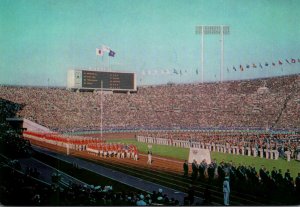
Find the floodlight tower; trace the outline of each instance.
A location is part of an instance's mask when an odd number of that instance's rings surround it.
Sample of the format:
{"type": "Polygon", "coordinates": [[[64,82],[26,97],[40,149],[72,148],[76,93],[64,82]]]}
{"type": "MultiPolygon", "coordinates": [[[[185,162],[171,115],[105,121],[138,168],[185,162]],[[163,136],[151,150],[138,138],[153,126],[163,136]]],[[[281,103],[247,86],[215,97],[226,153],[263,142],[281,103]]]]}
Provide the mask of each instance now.
{"type": "Polygon", "coordinates": [[[200,34],[202,38],[201,39],[201,80],[203,84],[204,76],[204,35],[213,34],[220,34],[221,36],[221,41],[220,39],[221,45],[221,55],[220,74],[220,80],[222,83],[223,79],[223,73],[224,55],[224,35],[229,34],[229,26],[223,25],[199,25],[201,26],[196,26],[195,30],[196,34],[200,34]]]}

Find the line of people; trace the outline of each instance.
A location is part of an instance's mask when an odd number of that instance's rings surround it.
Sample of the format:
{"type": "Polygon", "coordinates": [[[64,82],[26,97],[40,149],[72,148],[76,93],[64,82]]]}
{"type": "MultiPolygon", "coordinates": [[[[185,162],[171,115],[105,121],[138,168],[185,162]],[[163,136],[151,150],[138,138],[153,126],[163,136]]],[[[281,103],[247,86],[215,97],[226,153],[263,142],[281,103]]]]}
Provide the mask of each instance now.
{"type": "MultiPolygon", "coordinates": [[[[242,192],[268,198],[282,202],[278,198],[284,199],[284,203],[293,204],[300,204],[300,171],[295,179],[290,174],[289,168],[284,174],[279,168],[278,170],[274,167],[272,171],[267,170],[265,166],[261,166],[259,170],[252,166],[236,165],[231,162],[227,163],[223,161],[218,164],[214,159],[211,163],[207,163],[204,159],[199,165],[195,159],[191,166],[191,174],[190,172],[192,182],[206,182],[211,185],[221,186],[227,176],[230,181],[231,189],[237,192],[242,192]]],[[[186,160],[183,165],[184,176],[188,178],[189,172],[189,166],[186,160]]],[[[227,202],[223,204],[226,205],[227,202]]]]}
{"type": "Polygon", "coordinates": [[[192,147],[207,149],[219,152],[252,156],[256,157],[257,156],[268,159],[278,159],[278,157],[286,157],[288,161],[291,159],[295,159],[300,160],[300,134],[279,134],[252,132],[226,131],[218,132],[217,131],[195,132],[162,131],[143,131],[138,133],[136,137],[139,142],[153,143],[155,144],[166,145],[189,148],[192,147]]]}
{"type": "Polygon", "coordinates": [[[136,161],[139,159],[139,155],[137,147],[134,145],[114,144],[110,143],[108,144],[105,143],[101,144],[91,144],[87,145],[86,151],[91,154],[106,158],[107,157],[115,157],[119,159],[130,158],[136,161]]]}

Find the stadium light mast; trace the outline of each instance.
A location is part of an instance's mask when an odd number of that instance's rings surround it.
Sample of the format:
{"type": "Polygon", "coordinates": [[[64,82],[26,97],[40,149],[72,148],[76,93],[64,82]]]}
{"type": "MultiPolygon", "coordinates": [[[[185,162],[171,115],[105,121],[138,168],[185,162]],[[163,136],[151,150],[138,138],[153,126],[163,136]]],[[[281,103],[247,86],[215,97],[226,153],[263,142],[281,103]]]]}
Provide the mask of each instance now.
{"type": "Polygon", "coordinates": [[[224,72],[223,74],[224,56],[224,35],[230,34],[229,33],[229,26],[225,25],[199,25],[201,26],[196,26],[195,30],[196,34],[200,34],[202,38],[201,39],[201,80],[203,84],[204,78],[204,35],[208,35],[219,34],[221,35],[221,41],[220,39],[221,45],[221,54],[220,73],[220,82],[224,81],[223,80],[224,72]]]}

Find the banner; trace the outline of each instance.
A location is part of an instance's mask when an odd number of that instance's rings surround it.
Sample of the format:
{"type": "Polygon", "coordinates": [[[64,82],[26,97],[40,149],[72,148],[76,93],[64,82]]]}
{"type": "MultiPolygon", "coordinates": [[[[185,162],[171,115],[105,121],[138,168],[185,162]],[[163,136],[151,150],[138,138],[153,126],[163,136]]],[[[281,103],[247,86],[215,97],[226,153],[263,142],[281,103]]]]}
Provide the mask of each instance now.
{"type": "Polygon", "coordinates": [[[205,159],[208,164],[211,163],[211,155],[209,150],[207,149],[194,148],[190,148],[189,157],[189,163],[192,163],[194,159],[195,160],[197,161],[197,164],[199,164],[205,159]]]}

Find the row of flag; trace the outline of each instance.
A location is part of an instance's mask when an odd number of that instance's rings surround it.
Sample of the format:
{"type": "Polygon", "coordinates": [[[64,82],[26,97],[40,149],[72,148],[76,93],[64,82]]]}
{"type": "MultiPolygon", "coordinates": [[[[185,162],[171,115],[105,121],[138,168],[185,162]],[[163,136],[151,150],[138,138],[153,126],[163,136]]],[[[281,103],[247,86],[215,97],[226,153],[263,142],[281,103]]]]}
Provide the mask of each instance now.
{"type": "MultiPolygon", "coordinates": [[[[244,71],[244,69],[257,68],[262,68],[260,69],[273,67],[278,66],[280,66],[284,64],[293,64],[297,62],[300,63],[300,59],[298,58],[297,60],[293,58],[289,59],[285,59],[285,62],[281,60],[277,60],[279,61],[277,63],[273,62],[271,63],[265,62],[265,64],[260,64],[262,63],[257,64],[253,63],[252,65],[248,64],[244,65],[239,65],[241,66],[237,67],[233,66],[232,70],[237,71],[238,67],[240,69],[240,71],[244,71]]],[[[227,66],[227,70],[229,73],[229,69],[227,66]]]]}
{"type": "Polygon", "coordinates": [[[168,69],[156,70],[143,70],[142,73],[143,76],[148,75],[172,75],[170,74],[183,75],[184,73],[188,73],[188,71],[187,70],[181,71],[183,70],[178,70],[174,68],[173,71],[168,69]]]}
{"type": "MultiPolygon", "coordinates": [[[[233,66],[232,70],[237,71],[239,68],[241,72],[245,70],[245,69],[256,68],[261,68],[261,69],[265,68],[269,68],[277,66],[281,66],[284,64],[291,64],[300,63],[300,58],[296,59],[292,58],[288,59],[284,60],[286,61],[278,60],[278,62],[265,62],[265,64],[260,63],[258,64],[254,64],[256,63],[243,65],[242,64],[238,67],[233,66]]],[[[160,70],[152,70],[142,71],[142,75],[160,75],[158,74],[165,75],[163,74],[168,75],[173,74],[182,76],[184,73],[188,73],[187,70],[178,70],[174,68],[172,73],[170,69],[160,70]]],[[[103,45],[100,49],[96,47],[96,55],[99,56],[103,57],[105,53],[108,53],[108,56],[113,57],[117,54],[107,46],[103,45]]],[[[230,70],[227,66],[227,72],[230,72],[230,70]]],[[[198,75],[198,69],[196,69],[196,75],[198,75]]]]}
{"type": "Polygon", "coordinates": [[[116,53],[108,47],[104,45],[102,45],[101,49],[97,48],[96,49],[96,55],[99,56],[104,57],[102,56],[106,53],[109,53],[107,54],[111,57],[114,57],[116,53]]]}
{"type": "MultiPolygon", "coordinates": [[[[249,64],[245,65],[241,65],[238,67],[233,66],[233,70],[236,71],[239,69],[241,70],[239,71],[244,71],[245,69],[256,68],[261,68],[261,69],[265,68],[269,68],[277,66],[281,66],[284,64],[289,64],[300,63],[300,58],[296,59],[293,58],[289,59],[285,59],[285,61],[279,60],[276,63],[274,62],[271,63],[265,62],[265,64],[260,64],[262,63],[257,64],[253,63],[252,65],[249,64]]],[[[173,68],[173,69],[172,73],[169,69],[163,70],[150,70],[142,71],[142,75],[160,75],[158,74],[164,75],[164,74],[168,75],[172,74],[179,75],[183,75],[189,71],[185,70],[184,70],[173,68]]],[[[196,75],[200,74],[199,73],[198,69],[195,70],[196,75]]],[[[230,71],[228,67],[227,68],[228,73],[230,71]]]]}
{"type": "Polygon", "coordinates": [[[143,76],[148,75],[170,75],[171,73],[172,72],[168,69],[164,69],[166,70],[143,70],[142,73],[143,76]]]}

